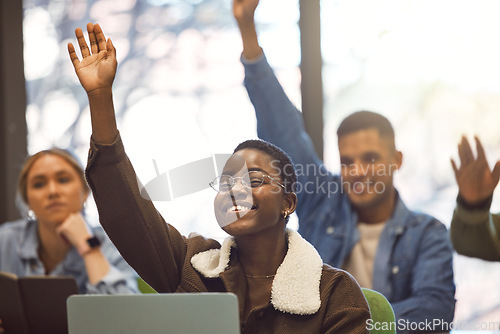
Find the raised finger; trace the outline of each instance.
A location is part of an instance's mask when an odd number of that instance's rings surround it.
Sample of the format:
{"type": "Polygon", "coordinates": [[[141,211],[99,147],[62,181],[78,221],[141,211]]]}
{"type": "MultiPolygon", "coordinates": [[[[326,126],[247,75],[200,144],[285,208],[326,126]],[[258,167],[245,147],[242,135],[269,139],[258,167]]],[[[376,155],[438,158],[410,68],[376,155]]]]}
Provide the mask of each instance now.
{"type": "Polygon", "coordinates": [[[477,153],[477,157],[478,161],[485,162],[486,160],[485,152],[483,147],[482,144],[477,136],[475,136],[476,145],[477,153]]]}
{"type": "Polygon", "coordinates": [[[457,180],[458,182],[458,174],[459,172],[456,164],[454,160],[452,159],[450,159],[452,166],[455,176],[455,177],[457,180]]]}
{"type": "Polygon", "coordinates": [[[72,43],[68,43],[68,51],[71,61],[75,67],[76,66],[77,66],[80,62],[77,55],[74,47],[72,43]]]}
{"type": "Polygon", "coordinates": [[[98,53],[99,51],[94,31],[93,25],[92,23],[88,23],[87,26],[87,30],[89,38],[90,44],[91,53],[94,54],[98,53]]]}
{"type": "Polygon", "coordinates": [[[84,58],[89,56],[90,54],[90,50],[89,50],[82,31],[80,27],[75,30],[75,34],[77,38],[78,42],[82,55],[84,58]]]}
{"type": "Polygon", "coordinates": [[[500,178],[500,161],[497,161],[492,171],[492,177],[494,181],[494,182],[498,183],[498,182],[500,178]]]}
{"type": "Polygon", "coordinates": [[[96,38],[99,50],[102,51],[102,50],[107,50],[106,39],[99,24],[95,24],[94,27],[94,31],[96,38]]]}
{"type": "Polygon", "coordinates": [[[463,135],[461,143],[459,145],[459,154],[462,166],[464,164],[466,164],[471,163],[474,159],[474,157],[469,143],[466,137],[464,136],[463,135]]]}

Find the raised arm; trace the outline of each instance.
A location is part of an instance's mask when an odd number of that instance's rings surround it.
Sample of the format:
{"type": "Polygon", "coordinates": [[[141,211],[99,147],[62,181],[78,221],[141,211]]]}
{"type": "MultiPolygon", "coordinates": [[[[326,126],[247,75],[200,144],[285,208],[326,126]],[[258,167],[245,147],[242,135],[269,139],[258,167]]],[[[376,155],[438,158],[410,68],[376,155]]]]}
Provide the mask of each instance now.
{"type": "Polygon", "coordinates": [[[459,168],[453,159],[451,161],[459,189],[459,195],[468,205],[473,206],[485,201],[492,196],[495,188],[499,182],[500,174],[500,161],[497,161],[492,171],[488,165],[483,147],[478,137],[475,137],[477,153],[477,157],[475,159],[470,145],[465,135],[458,146],[458,150],[460,159],[460,166],[459,168]]]}
{"type": "Polygon", "coordinates": [[[500,177],[500,161],[497,161],[493,169],[490,170],[481,141],[476,137],[477,158],[473,154],[467,138],[463,137],[458,147],[460,162],[460,167],[452,160],[452,165],[459,188],[459,194],[450,229],[451,240],[457,252],[464,255],[491,261],[500,261],[500,216],[496,216],[489,213],[492,196],[500,177]]]}
{"type": "Polygon", "coordinates": [[[302,114],[289,99],[266,59],[257,39],[254,21],[254,14],[259,0],[233,0],[233,13],[240,29],[243,46],[242,61],[245,68],[245,75],[244,84],[255,110],[257,122],[257,132],[259,137],[276,145],[284,150],[292,159],[298,170],[298,182],[302,191],[298,192],[298,202],[297,213],[301,222],[299,231],[304,235],[308,219],[313,214],[317,204],[325,200],[332,200],[336,204],[341,196],[341,191],[330,191],[330,189],[341,189],[339,177],[328,172],[323,163],[318,156],[311,140],[305,129],[302,114]]]}
{"type": "Polygon", "coordinates": [[[88,47],[81,29],[77,28],[75,32],[82,55],[82,59],[80,61],[72,43],[68,43],[68,49],[69,55],[81,84],[87,93],[91,112],[92,130],[93,139],[100,144],[110,144],[114,142],[118,134],[114,110],[112,95],[112,86],[117,68],[116,51],[112,43],[111,39],[106,40],[101,28],[98,24],[88,23],[87,28],[91,48],[88,47]]]}
{"type": "Polygon", "coordinates": [[[80,28],[75,31],[83,58],[79,59],[72,44],[68,44],[68,51],[78,77],[88,96],[92,123],[92,137],[86,173],[87,180],[98,208],[100,222],[111,240],[126,261],[135,269],[138,274],[158,292],[174,292],[178,287],[186,251],[185,239],[175,229],[166,223],[153,205],[152,201],[141,196],[141,187],[134,170],[126,154],[117,129],[112,96],[112,85],[117,67],[116,52],[110,39],[106,40],[99,25],[88,24],[87,28],[91,47],[89,49],[80,28]]]}
{"type": "Polygon", "coordinates": [[[243,45],[243,54],[246,59],[251,60],[258,58],[262,53],[262,49],[259,45],[255,26],[254,18],[255,10],[260,0],[233,0],[233,14],[238,24],[242,39],[243,45]]]}

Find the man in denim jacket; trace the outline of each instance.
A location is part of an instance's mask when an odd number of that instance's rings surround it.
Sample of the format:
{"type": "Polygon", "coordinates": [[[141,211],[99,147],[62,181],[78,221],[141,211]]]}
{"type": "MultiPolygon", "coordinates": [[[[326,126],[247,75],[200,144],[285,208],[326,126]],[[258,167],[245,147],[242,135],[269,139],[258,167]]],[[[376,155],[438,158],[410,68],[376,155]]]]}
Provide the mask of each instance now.
{"type": "Polygon", "coordinates": [[[316,247],[325,262],[347,270],[356,278],[362,287],[371,288],[382,293],[391,303],[395,312],[398,332],[424,331],[447,331],[453,319],[455,304],[451,245],[446,227],[433,217],[411,211],[405,206],[393,185],[393,172],[401,167],[402,155],[395,147],[393,128],[387,119],[379,114],[368,112],[358,112],[346,118],[337,130],[342,175],[335,175],[329,172],[316,154],[311,141],[304,128],[301,114],[289,100],[268,63],[258,41],[254,23],[254,12],[259,0],[233,0],[233,9],[243,40],[242,62],[245,68],[245,86],[256,111],[258,136],[284,149],[296,164],[299,185],[297,214],[299,218],[299,232],[316,247]]]}

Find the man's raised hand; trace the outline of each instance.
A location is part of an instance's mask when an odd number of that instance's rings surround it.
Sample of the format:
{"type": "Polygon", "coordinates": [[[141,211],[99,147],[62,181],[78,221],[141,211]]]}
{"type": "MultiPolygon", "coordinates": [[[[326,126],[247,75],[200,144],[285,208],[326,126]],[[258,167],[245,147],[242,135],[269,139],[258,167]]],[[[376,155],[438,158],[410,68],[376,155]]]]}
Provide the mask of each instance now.
{"type": "Polygon", "coordinates": [[[259,2],[259,0],[233,0],[233,14],[238,23],[239,24],[253,22],[254,17],[254,13],[259,2]]]}

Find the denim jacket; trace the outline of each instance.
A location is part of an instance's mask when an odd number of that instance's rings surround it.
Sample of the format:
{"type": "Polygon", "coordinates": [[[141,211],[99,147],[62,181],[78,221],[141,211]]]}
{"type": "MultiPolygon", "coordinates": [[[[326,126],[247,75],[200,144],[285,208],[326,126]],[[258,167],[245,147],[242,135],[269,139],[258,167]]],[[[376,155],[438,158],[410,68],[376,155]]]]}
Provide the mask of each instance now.
{"type": "MultiPolygon", "coordinates": [[[[80,294],[119,294],[138,293],[136,273],[121,256],[104,232],[101,227],[93,227],[92,232],[101,242],[101,251],[110,264],[109,272],[102,280],[95,285],[89,283],[84,261],[75,248],[71,248],[62,262],[57,265],[49,275],[54,276],[72,276],[75,280],[80,294]]],[[[45,275],[45,269],[38,255],[38,250],[40,243],[38,235],[38,222],[21,219],[13,222],[8,222],[0,225],[0,270],[12,273],[20,277],[28,276],[45,275]]]]}
{"type": "MultiPolygon", "coordinates": [[[[316,247],[324,262],[340,268],[359,239],[357,227],[357,214],[350,204],[347,194],[343,194],[340,176],[330,173],[316,154],[310,138],[304,129],[302,115],[287,97],[263,54],[258,60],[249,62],[242,59],[245,69],[245,86],[256,111],[258,136],[280,147],[289,154],[296,167],[298,178],[298,206],[296,211],[299,218],[299,232],[316,247]]],[[[455,301],[454,296],[455,290],[452,265],[452,249],[447,230],[444,225],[431,216],[410,211],[397,194],[397,203],[391,218],[387,222],[381,234],[375,259],[373,277],[373,289],[382,293],[391,303],[396,314],[398,330],[402,332],[409,327],[406,322],[423,322],[438,319],[443,322],[451,323],[454,315],[455,301]]]]}

